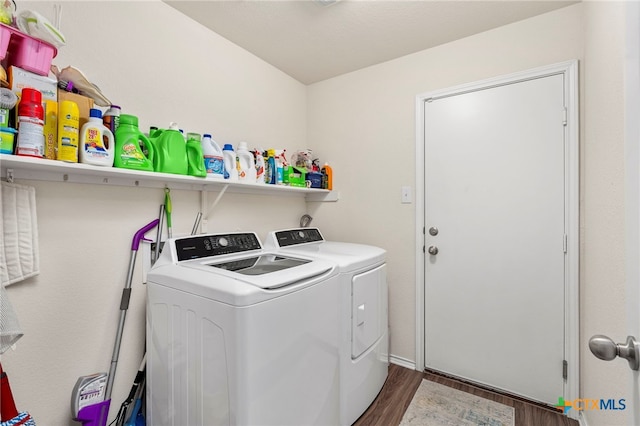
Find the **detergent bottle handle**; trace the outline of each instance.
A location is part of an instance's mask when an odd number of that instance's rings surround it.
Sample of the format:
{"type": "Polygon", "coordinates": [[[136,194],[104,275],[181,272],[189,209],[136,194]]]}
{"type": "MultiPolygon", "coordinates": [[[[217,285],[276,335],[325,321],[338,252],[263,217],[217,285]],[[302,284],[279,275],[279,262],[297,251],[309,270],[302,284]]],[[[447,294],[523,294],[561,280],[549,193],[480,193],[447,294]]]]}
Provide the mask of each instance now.
{"type": "Polygon", "coordinates": [[[155,168],[155,162],[154,164],[155,154],[155,148],[154,141],[153,141],[149,138],[147,138],[144,134],[140,133],[139,138],[144,142],[146,149],[147,147],[148,154],[147,158],[155,168]]]}
{"type": "Polygon", "coordinates": [[[106,146],[107,147],[107,151],[111,157],[112,158],[113,158],[115,151],[115,138],[114,134],[107,128],[105,126],[102,130],[103,132],[103,136],[107,137],[108,142],[106,146]]]}
{"type": "Polygon", "coordinates": [[[140,242],[144,239],[144,234],[152,229],[158,225],[160,219],[155,219],[137,231],[134,236],[132,242],[132,251],[137,251],[139,247],[140,242]]]}

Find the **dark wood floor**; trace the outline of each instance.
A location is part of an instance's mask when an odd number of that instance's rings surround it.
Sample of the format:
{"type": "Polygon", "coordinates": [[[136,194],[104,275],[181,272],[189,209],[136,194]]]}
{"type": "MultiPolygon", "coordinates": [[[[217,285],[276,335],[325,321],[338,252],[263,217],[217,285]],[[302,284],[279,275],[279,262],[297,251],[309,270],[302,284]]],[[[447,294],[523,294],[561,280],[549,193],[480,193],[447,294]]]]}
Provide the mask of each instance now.
{"type": "Polygon", "coordinates": [[[354,426],[394,426],[399,424],[414,395],[422,380],[426,379],[442,384],[513,407],[515,412],[515,426],[578,426],[578,422],[565,416],[553,409],[531,403],[482,388],[446,377],[430,373],[424,373],[391,364],[389,370],[389,375],[383,388],[373,403],[354,424],[354,426]]]}

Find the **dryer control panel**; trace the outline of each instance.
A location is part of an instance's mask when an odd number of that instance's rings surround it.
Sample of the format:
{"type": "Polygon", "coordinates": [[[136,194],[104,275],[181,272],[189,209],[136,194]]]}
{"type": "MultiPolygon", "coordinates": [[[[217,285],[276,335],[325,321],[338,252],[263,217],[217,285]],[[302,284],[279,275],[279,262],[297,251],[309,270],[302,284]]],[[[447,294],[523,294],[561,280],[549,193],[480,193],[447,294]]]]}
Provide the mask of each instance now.
{"type": "Polygon", "coordinates": [[[279,247],[284,247],[313,242],[320,242],[324,240],[318,228],[301,228],[299,229],[289,229],[275,232],[275,237],[279,247]]]}
{"type": "Polygon", "coordinates": [[[198,259],[199,258],[210,257],[261,249],[261,245],[255,233],[233,233],[228,234],[202,235],[179,239],[175,240],[175,247],[178,261],[198,259]]]}

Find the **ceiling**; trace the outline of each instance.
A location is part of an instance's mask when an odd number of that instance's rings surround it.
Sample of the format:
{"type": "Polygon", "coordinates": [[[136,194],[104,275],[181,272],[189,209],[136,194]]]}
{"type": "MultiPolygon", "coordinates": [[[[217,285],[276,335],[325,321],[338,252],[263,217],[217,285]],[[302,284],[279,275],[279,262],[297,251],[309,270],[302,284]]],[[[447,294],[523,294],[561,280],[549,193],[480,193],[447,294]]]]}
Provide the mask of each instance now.
{"type": "Polygon", "coordinates": [[[167,4],[303,83],[309,84],[403,56],[573,4],[578,1],[505,0],[495,1],[424,0],[420,1],[394,0],[342,0],[325,7],[320,1],[302,0],[292,1],[278,0],[172,1],[164,0],[167,4]]]}

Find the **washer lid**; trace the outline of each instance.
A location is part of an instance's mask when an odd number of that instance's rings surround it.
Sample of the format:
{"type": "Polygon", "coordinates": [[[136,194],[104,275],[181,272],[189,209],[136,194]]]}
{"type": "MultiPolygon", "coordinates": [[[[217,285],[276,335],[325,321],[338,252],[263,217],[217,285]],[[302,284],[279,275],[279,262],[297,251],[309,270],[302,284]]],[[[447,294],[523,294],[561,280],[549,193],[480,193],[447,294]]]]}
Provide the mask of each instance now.
{"type": "Polygon", "coordinates": [[[329,260],[337,263],[342,272],[351,272],[386,262],[386,250],[375,246],[354,243],[331,241],[325,241],[318,228],[299,228],[270,232],[265,245],[276,250],[283,254],[305,256],[329,260]]]}
{"type": "Polygon", "coordinates": [[[300,284],[311,279],[325,274],[335,269],[335,264],[329,261],[317,259],[308,259],[267,252],[254,253],[249,254],[229,256],[223,258],[207,258],[180,262],[179,267],[198,271],[199,279],[217,280],[225,277],[264,289],[273,289],[300,284]]]}
{"type": "Polygon", "coordinates": [[[261,275],[284,270],[289,268],[306,264],[311,262],[311,260],[301,259],[270,254],[261,254],[256,256],[216,263],[209,264],[209,266],[226,270],[245,275],[261,275]]]}

